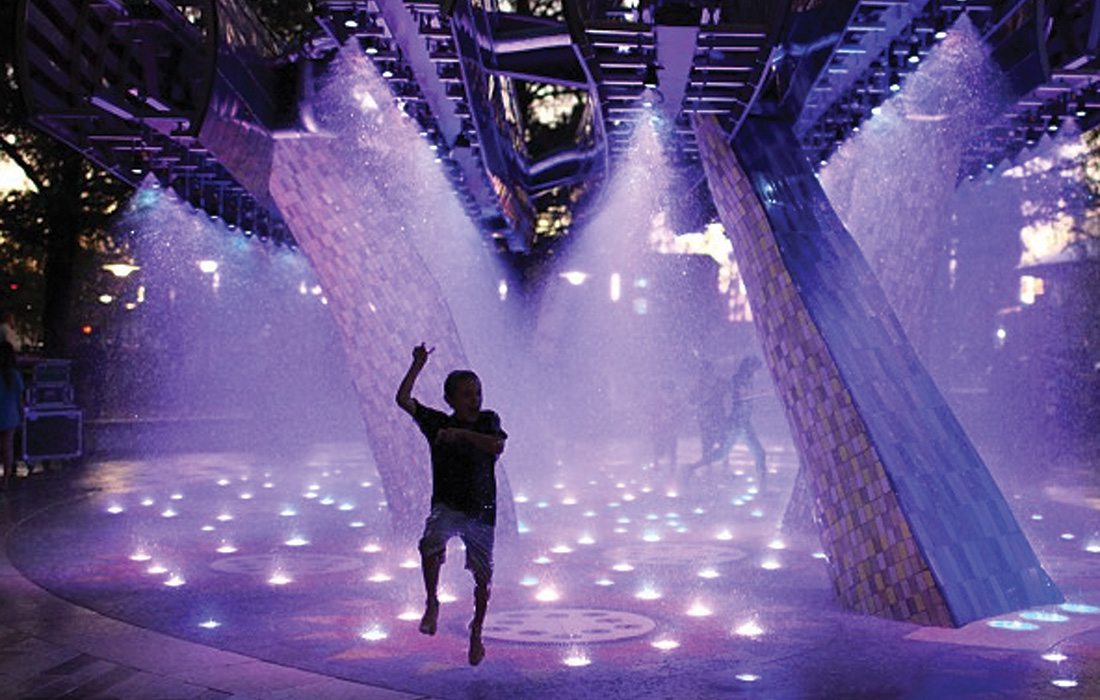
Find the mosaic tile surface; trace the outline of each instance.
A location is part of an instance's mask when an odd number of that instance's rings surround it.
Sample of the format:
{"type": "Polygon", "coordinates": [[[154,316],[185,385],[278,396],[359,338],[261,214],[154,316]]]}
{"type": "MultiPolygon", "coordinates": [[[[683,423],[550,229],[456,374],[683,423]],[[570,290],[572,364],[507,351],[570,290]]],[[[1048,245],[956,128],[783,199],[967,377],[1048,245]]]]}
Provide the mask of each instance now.
{"type": "Polygon", "coordinates": [[[913,351],[873,274],[830,206],[788,129],[777,124],[750,120],[738,136],[736,157],[714,119],[698,118],[695,125],[711,191],[741,267],[769,367],[779,389],[796,442],[808,468],[816,518],[838,596],[850,609],[924,624],[956,625],[1018,609],[1061,601],[1061,594],[1042,568],[989,472],[913,351]]]}

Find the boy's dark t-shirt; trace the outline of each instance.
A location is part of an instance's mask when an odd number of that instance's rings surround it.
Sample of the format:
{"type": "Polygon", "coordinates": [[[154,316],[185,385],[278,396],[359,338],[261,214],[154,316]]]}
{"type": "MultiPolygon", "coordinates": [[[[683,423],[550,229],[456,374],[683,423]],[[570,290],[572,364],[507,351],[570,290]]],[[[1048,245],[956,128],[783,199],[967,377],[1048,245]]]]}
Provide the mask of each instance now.
{"type": "Polygon", "coordinates": [[[415,421],[431,446],[431,456],[433,487],[431,505],[441,504],[476,518],[489,525],[495,525],[495,508],[496,486],[494,468],[497,457],[464,442],[443,444],[435,442],[439,429],[452,427],[468,429],[484,434],[507,438],[507,434],[501,429],[499,417],[494,411],[483,410],[472,424],[462,422],[455,417],[416,402],[415,421]]]}

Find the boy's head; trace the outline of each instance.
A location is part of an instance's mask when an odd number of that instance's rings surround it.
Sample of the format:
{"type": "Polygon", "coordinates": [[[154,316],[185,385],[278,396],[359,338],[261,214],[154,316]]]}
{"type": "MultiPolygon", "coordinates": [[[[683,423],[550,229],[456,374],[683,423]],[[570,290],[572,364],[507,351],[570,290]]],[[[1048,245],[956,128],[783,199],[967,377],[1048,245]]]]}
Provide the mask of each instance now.
{"type": "Polygon", "coordinates": [[[480,412],[482,397],[480,380],[472,370],[455,370],[448,375],[444,383],[444,397],[447,404],[453,408],[457,417],[463,420],[471,421],[476,419],[480,412]]]}

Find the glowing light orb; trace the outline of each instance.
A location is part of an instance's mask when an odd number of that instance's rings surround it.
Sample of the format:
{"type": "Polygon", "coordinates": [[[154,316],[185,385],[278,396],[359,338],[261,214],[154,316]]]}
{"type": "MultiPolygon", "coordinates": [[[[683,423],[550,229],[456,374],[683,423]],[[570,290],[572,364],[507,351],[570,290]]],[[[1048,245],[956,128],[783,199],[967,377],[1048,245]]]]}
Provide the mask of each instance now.
{"type": "Polygon", "coordinates": [[[764,515],[764,511],[761,509],[755,509],[749,514],[755,518],[762,518],[764,515]]]}
{"type": "Polygon", "coordinates": [[[146,497],[139,503],[143,506],[148,507],[154,505],[155,502],[154,499],[146,497]]]}
{"type": "Polygon", "coordinates": [[[551,553],[559,554],[563,554],[572,553],[574,550],[566,544],[557,545],[551,549],[551,553]]]}
{"type": "Polygon", "coordinates": [[[387,632],[381,627],[376,624],[360,634],[360,638],[372,642],[380,641],[386,639],[388,636],[387,632]]]}
{"type": "Polygon", "coordinates": [[[346,503],[341,503],[338,507],[338,511],[350,511],[355,509],[355,504],[344,502],[346,503]]]}
{"type": "Polygon", "coordinates": [[[678,492],[674,490],[670,489],[670,490],[666,491],[666,497],[672,499],[678,498],[678,492]]]}
{"type": "Polygon", "coordinates": [[[1043,520],[1043,516],[1040,514],[1033,514],[1029,517],[1034,521],[1039,521],[1043,520]]]}
{"type": "Polygon", "coordinates": [[[177,492],[170,495],[170,500],[173,500],[178,501],[183,499],[184,497],[182,493],[177,492]]]}
{"type": "Polygon", "coordinates": [[[230,554],[234,553],[238,551],[237,547],[236,547],[229,543],[224,543],[215,550],[219,553],[224,554],[230,554]]]}
{"type": "Polygon", "coordinates": [[[399,564],[399,568],[410,569],[419,568],[419,562],[415,559],[409,558],[404,560],[399,564]]]}
{"type": "Polygon", "coordinates": [[[614,582],[610,579],[606,578],[602,578],[596,581],[596,585],[604,587],[613,586],[614,582]]]}
{"type": "Polygon", "coordinates": [[[629,524],[631,521],[630,517],[622,516],[618,518],[617,517],[616,522],[620,524],[629,524]]]}
{"type": "Polygon", "coordinates": [[[813,559],[827,560],[827,556],[825,552],[821,551],[815,551],[812,555],[813,559]]]}
{"type": "Polygon", "coordinates": [[[706,617],[713,614],[713,610],[701,602],[696,601],[686,610],[685,614],[691,617],[706,617]]]}
{"type": "Polygon", "coordinates": [[[209,619],[198,624],[199,627],[206,629],[215,629],[221,626],[221,623],[213,619],[209,619]]]}
{"type": "Polygon", "coordinates": [[[372,482],[368,481],[364,481],[359,484],[363,488],[369,488],[372,486],[372,482]]]}
{"type": "Polygon", "coordinates": [[[383,572],[377,572],[368,577],[368,581],[376,583],[382,583],[387,582],[392,580],[392,577],[387,574],[383,572]]]}
{"type": "Polygon", "coordinates": [[[184,578],[178,574],[174,574],[164,582],[164,586],[174,587],[178,587],[183,586],[186,582],[184,578]]]}
{"type": "Polygon", "coordinates": [[[520,581],[520,586],[531,587],[536,585],[539,583],[539,579],[532,575],[525,575],[520,581]]]}
{"type": "Polygon", "coordinates": [[[767,570],[776,570],[781,568],[781,564],[777,560],[771,559],[765,559],[761,564],[761,568],[767,570]]]}
{"type": "Polygon", "coordinates": [[[526,496],[521,494],[514,497],[514,501],[517,503],[527,503],[530,499],[526,496]]]}
{"type": "Polygon", "coordinates": [[[585,533],[577,539],[577,543],[583,545],[591,545],[595,544],[596,540],[589,534],[585,533]]]}
{"type": "Polygon", "coordinates": [[[562,660],[564,665],[571,667],[583,667],[592,664],[591,660],[584,651],[578,650],[574,650],[567,653],[567,655],[562,660]]]}
{"type": "Polygon", "coordinates": [[[262,487],[266,489],[270,489],[274,488],[275,484],[273,482],[267,481],[262,484],[262,487]]]}
{"type": "Polygon", "coordinates": [[[171,508],[168,508],[162,511],[161,516],[165,518],[172,518],[177,516],[178,512],[171,508]]]}
{"type": "Polygon", "coordinates": [[[742,674],[738,674],[734,677],[738,680],[745,682],[754,682],[760,679],[760,676],[754,674],[744,673],[742,674]]]}
{"type": "Polygon", "coordinates": [[[1070,541],[1075,539],[1075,535],[1072,533],[1067,533],[1062,533],[1060,536],[1061,539],[1066,541],[1070,541]]]}
{"type": "Polygon", "coordinates": [[[370,553],[377,553],[382,551],[382,547],[376,543],[367,543],[362,549],[363,552],[370,553]]]}
{"type": "Polygon", "coordinates": [[[1085,548],[1086,551],[1090,553],[1100,553],[1100,543],[1089,543],[1085,548]]]}
{"type": "Polygon", "coordinates": [[[669,651],[680,647],[680,643],[674,640],[668,639],[660,639],[662,640],[657,640],[651,643],[651,646],[662,651],[669,651]]]}
{"type": "Polygon", "coordinates": [[[106,510],[109,514],[118,514],[123,513],[125,509],[121,506],[116,504],[114,504],[107,507],[106,510]]]}
{"type": "Polygon", "coordinates": [[[366,523],[362,521],[353,521],[349,523],[349,527],[354,528],[362,528],[366,526],[366,523]]]}
{"type": "Polygon", "coordinates": [[[555,602],[561,599],[560,593],[552,586],[546,586],[539,589],[535,595],[535,600],[542,602],[555,602]]]}
{"type": "Polygon", "coordinates": [[[143,562],[148,561],[152,559],[151,555],[143,550],[138,550],[130,555],[129,559],[136,562],[143,562]]]}
{"type": "Polygon", "coordinates": [[[578,501],[575,497],[570,496],[566,497],[561,501],[562,505],[569,506],[576,505],[578,501]]]}
{"type": "Polygon", "coordinates": [[[168,568],[162,565],[158,564],[153,564],[146,569],[146,573],[153,575],[158,575],[163,574],[168,572],[168,568]]]}
{"type": "Polygon", "coordinates": [[[754,621],[750,621],[745,623],[744,623],[734,629],[734,634],[744,637],[755,638],[763,634],[764,630],[754,621]]]}
{"type": "Polygon", "coordinates": [[[639,591],[634,595],[637,599],[649,601],[656,600],[661,598],[661,594],[657,589],[652,586],[647,584],[639,591]]]}
{"type": "Polygon", "coordinates": [[[307,499],[317,499],[319,495],[315,492],[307,492],[303,494],[303,497],[307,499]]]}
{"type": "Polygon", "coordinates": [[[228,522],[233,520],[234,516],[228,513],[223,513],[216,516],[216,520],[220,522],[228,522]]]}
{"type": "Polygon", "coordinates": [[[658,542],[662,539],[660,535],[656,532],[652,531],[648,531],[642,536],[642,540],[646,542],[658,542]]]}
{"type": "Polygon", "coordinates": [[[208,524],[201,527],[200,530],[204,532],[210,532],[215,530],[215,526],[211,525],[208,524]]]}
{"type": "Polygon", "coordinates": [[[533,563],[540,565],[546,565],[552,563],[552,559],[544,555],[541,555],[533,560],[533,563]]]}
{"type": "Polygon", "coordinates": [[[1086,614],[1093,614],[1100,613],[1100,607],[1085,604],[1071,603],[1065,603],[1060,606],[1062,610],[1073,613],[1086,614]]]}
{"type": "Polygon", "coordinates": [[[700,515],[705,514],[706,510],[701,507],[697,507],[692,510],[693,514],[700,515]]]}
{"type": "Polygon", "coordinates": [[[421,613],[416,610],[412,609],[407,609],[401,613],[396,617],[403,621],[419,621],[421,618],[421,613]]]}
{"type": "Polygon", "coordinates": [[[1064,688],[1072,688],[1077,687],[1078,683],[1076,680],[1070,679],[1055,679],[1051,681],[1051,684],[1057,687],[1064,688]]]}
{"type": "Polygon", "coordinates": [[[626,572],[633,571],[634,567],[628,563],[624,562],[615,564],[611,567],[614,571],[621,572],[626,572]]]}
{"type": "Polygon", "coordinates": [[[1042,655],[1041,654],[1041,658],[1048,661],[1058,663],[1067,660],[1067,656],[1061,653],[1057,652],[1050,652],[1042,655]]]}
{"type": "Polygon", "coordinates": [[[531,532],[529,527],[525,522],[520,521],[517,525],[517,530],[519,534],[525,534],[531,532]]]}
{"type": "Polygon", "coordinates": [[[588,510],[583,513],[583,517],[589,518],[596,517],[597,515],[596,511],[590,510],[588,510]]]}
{"type": "Polygon", "coordinates": [[[321,505],[331,505],[335,503],[335,499],[331,496],[327,496],[320,500],[321,505]]]}
{"type": "Polygon", "coordinates": [[[284,572],[275,572],[267,581],[270,585],[277,586],[289,585],[294,580],[284,572]]]}
{"type": "Polygon", "coordinates": [[[315,483],[313,484],[308,485],[307,489],[310,491],[317,491],[320,489],[320,485],[315,483]]]}
{"type": "Polygon", "coordinates": [[[223,486],[221,487],[227,486],[230,484],[230,480],[226,478],[222,478],[216,481],[218,486],[223,486]]]}
{"type": "Polygon", "coordinates": [[[309,545],[309,541],[305,538],[299,535],[295,535],[283,543],[287,546],[298,547],[309,545]]]}
{"type": "Polygon", "coordinates": [[[250,500],[254,498],[254,495],[250,492],[241,492],[238,497],[242,500],[250,500]]]}
{"type": "Polygon", "coordinates": [[[722,541],[728,541],[733,539],[733,535],[731,531],[727,529],[723,529],[715,535],[715,539],[722,541]]]}
{"type": "Polygon", "coordinates": [[[769,549],[776,550],[783,550],[786,548],[786,544],[782,540],[776,539],[771,542],[767,545],[769,549]]]}
{"type": "Polygon", "coordinates": [[[719,572],[715,569],[711,567],[706,568],[702,569],[698,572],[697,576],[701,578],[708,579],[712,579],[717,578],[720,576],[719,572]]]}
{"type": "Polygon", "coordinates": [[[625,501],[630,502],[635,500],[635,496],[633,494],[627,493],[622,496],[622,500],[625,501]]]}
{"type": "Polygon", "coordinates": [[[437,597],[441,603],[452,603],[457,600],[457,596],[449,592],[441,592],[437,597]]]}

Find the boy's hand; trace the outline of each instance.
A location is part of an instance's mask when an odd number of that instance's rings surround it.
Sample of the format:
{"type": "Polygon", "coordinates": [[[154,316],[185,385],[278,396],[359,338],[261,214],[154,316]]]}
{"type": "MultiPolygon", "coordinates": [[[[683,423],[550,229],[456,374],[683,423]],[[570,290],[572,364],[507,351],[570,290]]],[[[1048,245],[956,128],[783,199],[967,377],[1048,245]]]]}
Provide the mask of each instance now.
{"type": "Polygon", "coordinates": [[[419,365],[423,365],[427,362],[428,356],[435,350],[434,346],[431,348],[426,348],[425,344],[421,343],[413,349],[412,354],[413,362],[419,365]]]}

